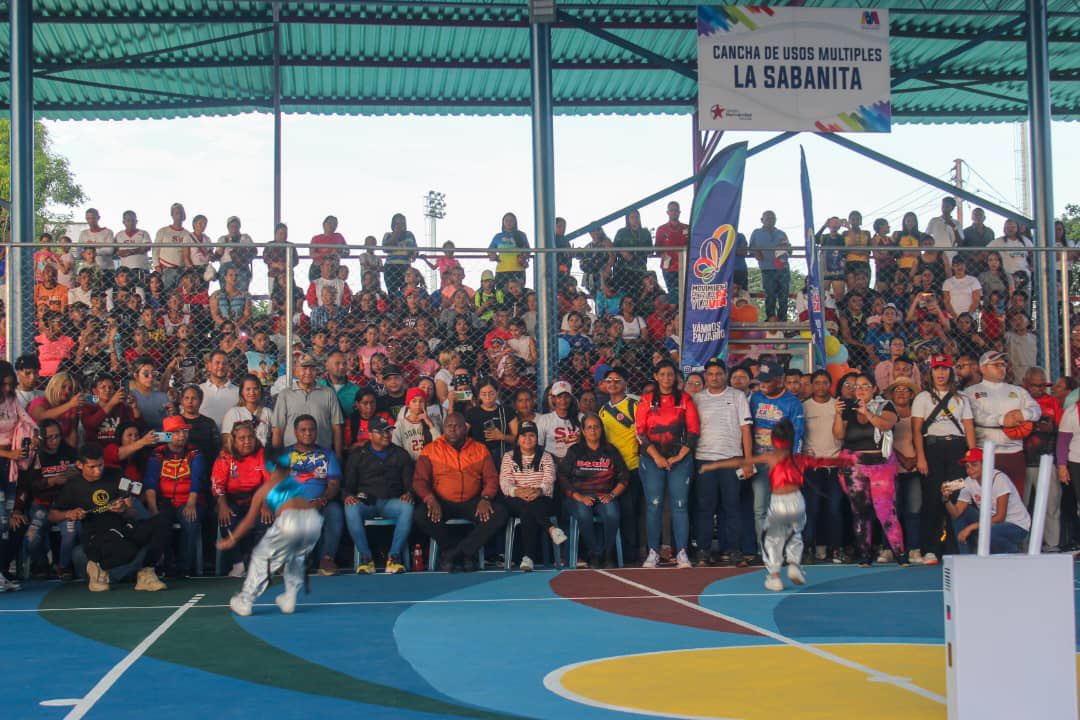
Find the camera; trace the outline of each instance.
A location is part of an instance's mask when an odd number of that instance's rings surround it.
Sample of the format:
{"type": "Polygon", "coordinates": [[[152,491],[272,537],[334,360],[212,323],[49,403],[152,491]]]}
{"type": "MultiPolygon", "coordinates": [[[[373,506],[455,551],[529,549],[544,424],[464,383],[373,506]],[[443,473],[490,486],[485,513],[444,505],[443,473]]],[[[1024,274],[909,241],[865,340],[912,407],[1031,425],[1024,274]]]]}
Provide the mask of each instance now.
{"type": "Polygon", "coordinates": [[[118,489],[128,497],[136,497],[140,496],[143,489],[143,483],[139,481],[134,481],[126,477],[121,477],[118,484],[118,489]]]}

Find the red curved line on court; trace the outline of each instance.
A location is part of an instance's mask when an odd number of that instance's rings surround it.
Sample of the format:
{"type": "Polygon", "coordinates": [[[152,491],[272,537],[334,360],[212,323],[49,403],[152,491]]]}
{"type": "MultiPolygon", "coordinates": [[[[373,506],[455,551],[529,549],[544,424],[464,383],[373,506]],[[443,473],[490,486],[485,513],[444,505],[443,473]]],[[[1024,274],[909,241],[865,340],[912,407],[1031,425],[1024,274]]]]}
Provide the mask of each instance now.
{"type": "MultiPolygon", "coordinates": [[[[683,605],[632,587],[600,573],[588,570],[578,570],[559,573],[550,582],[551,589],[559,595],[596,609],[625,616],[707,630],[747,635],[759,635],[749,629],[703,613],[691,611],[683,605]]],[[[703,568],[690,571],[668,570],[619,569],[611,572],[669,595],[678,596],[699,604],[699,597],[709,585],[720,580],[760,570],[756,568],[703,568]]]]}

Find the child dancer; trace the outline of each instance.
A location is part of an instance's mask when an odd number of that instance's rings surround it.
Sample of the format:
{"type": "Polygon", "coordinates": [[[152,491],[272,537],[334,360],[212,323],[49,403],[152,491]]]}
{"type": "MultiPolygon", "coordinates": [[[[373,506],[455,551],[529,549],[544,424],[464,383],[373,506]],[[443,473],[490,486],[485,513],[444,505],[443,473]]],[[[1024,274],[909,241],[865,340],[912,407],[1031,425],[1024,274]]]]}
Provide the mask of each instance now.
{"type": "Polygon", "coordinates": [[[217,548],[224,550],[233,548],[237,541],[253,528],[265,506],[275,517],[274,523],[264,535],[252,553],[245,581],[240,592],[231,598],[230,607],[237,615],[246,616],[251,615],[254,602],[268,587],[272,572],[284,566],[285,591],[274,600],[283,614],[294,613],[298,593],[304,581],[305,558],[319,540],[323,523],[322,515],[306,500],[302,487],[291,474],[290,455],[279,448],[265,452],[265,465],[271,476],[254,495],[248,513],[229,536],[218,541],[217,548]]]}
{"type": "Polygon", "coordinates": [[[788,565],[788,577],[795,585],[804,585],[806,580],[800,566],[803,550],[802,531],[806,523],[806,506],[801,490],[803,484],[805,471],[811,468],[852,464],[851,456],[844,454],[835,458],[817,458],[791,454],[794,438],[794,429],[790,420],[784,419],[772,429],[773,452],[747,458],[736,458],[706,463],[699,468],[702,472],[723,468],[738,468],[750,464],[766,464],[770,466],[769,476],[772,494],[763,532],[762,542],[764,561],[768,575],[764,584],[770,591],[781,591],[785,588],[779,574],[786,556],[788,565]]]}

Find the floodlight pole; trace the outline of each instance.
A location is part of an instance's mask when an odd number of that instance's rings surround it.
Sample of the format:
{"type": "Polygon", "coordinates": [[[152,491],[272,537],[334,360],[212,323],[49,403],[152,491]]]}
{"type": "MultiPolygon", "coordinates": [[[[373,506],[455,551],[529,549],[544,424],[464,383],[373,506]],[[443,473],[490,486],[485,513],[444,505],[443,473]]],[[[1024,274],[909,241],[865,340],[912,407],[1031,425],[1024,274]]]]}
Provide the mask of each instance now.
{"type": "MultiPolygon", "coordinates": [[[[1052,180],[1050,74],[1049,76],[1047,0],[1026,0],[1027,18],[1027,32],[1029,119],[1034,236],[1036,246],[1050,248],[1054,242],[1054,209],[1052,180]]],[[[1038,301],[1039,323],[1039,348],[1044,366],[1051,376],[1056,376],[1061,356],[1058,349],[1060,336],[1057,332],[1057,311],[1050,301],[1056,294],[1055,264],[1053,256],[1041,252],[1035,253],[1034,274],[1038,301]]],[[[1063,313],[1070,311],[1067,306],[1062,308],[1063,313]]],[[[1062,282],[1067,283],[1067,276],[1062,276],[1062,282]]]]}
{"type": "MultiPolygon", "coordinates": [[[[33,43],[32,12],[32,0],[10,0],[10,185],[11,189],[10,228],[10,240],[14,243],[32,243],[35,229],[34,206],[34,131],[32,75],[33,69],[32,47],[33,43]]],[[[8,361],[12,360],[26,350],[24,332],[24,309],[29,311],[28,318],[33,323],[33,264],[22,259],[31,254],[23,248],[10,246],[7,261],[5,320],[8,361]]]]}
{"type": "MultiPolygon", "coordinates": [[[[530,63],[532,99],[531,104],[534,210],[536,248],[540,250],[554,248],[554,177],[551,24],[533,21],[530,26],[530,63]]],[[[556,302],[556,263],[554,254],[538,252],[534,266],[537,306],[540,311],[537,315],[538,385],[541,397],[546,385],[554,379],[557,361],[555,312],[556,302]]]]}

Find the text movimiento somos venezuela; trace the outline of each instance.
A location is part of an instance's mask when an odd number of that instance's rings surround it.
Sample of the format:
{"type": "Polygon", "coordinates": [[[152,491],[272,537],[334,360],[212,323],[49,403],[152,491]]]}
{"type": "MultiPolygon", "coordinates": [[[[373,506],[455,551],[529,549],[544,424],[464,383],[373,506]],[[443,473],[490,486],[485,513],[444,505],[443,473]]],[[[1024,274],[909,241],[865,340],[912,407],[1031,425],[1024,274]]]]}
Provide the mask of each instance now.
{"type": "Polygon", "coordinates": [[[729,44],[713,45],[712,59],[736,61],[731,67],[734,75],[734,88],[845,90],[862,90],[862,77],[857,63],[877,63],[883,61],[882,50],[878,48],[841,47],[769,46],[729,44]],[[766,61],[763,65],[741,64],[754,61],[766,61]]]}

